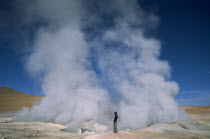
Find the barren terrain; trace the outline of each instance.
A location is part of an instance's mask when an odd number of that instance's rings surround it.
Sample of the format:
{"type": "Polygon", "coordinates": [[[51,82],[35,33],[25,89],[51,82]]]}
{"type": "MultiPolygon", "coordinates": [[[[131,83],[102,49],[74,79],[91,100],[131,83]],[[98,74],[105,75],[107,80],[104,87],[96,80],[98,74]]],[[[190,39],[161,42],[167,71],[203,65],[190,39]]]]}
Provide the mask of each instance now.
{"type": "Polygon", "coordinates": [[[14,90],[10,88],[8,88],[0,87],[0,113],[2,113],[12,111],[17,111],[21,109],[21,108],[25,106],[26,107],[31,107],[33,103],[37,100],[40,100],[42,97],[35,96],[22,93],[14,90]]]}
{"type": "Polygon", "coordinates": [[[184,106],[181,108],[184,108],[190,117],[196,120],[192,121],[181,121],[170,124],[158,124],[142,129],[134,131],[126,132],[120,132],[117,134],[110,132],[102,134],[96,134],[92,132],[79,133],[75,133],[65,132],[65,126],[63,125],[50,123],[40,122],[18,122],[12,121],[12,117],[8,117],[8,113],[14,112],[20,110],[22,106],[31,107],[34,101],[41,99],[43,97],[38,97],[30,95],[25,94],[11,89],[0,87],[0,139],[25,139],[29,138],[38,139],[78,139],[82,138],[89,139],[155,139],[188,139],[210,139],[210,106],[196,106],[196,107],[184,106]]]}

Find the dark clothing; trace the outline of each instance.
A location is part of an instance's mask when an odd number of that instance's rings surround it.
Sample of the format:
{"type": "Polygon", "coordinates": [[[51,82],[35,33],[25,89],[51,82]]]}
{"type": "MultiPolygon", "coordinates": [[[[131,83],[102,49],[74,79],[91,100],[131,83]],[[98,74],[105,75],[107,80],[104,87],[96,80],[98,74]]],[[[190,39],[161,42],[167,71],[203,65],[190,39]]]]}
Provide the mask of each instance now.
{"type": "Polygon", "coordinates": [[[114,131],[114,133],[118,133],[117,127],[117,123],[116,121],[113,125],[114,131]]]}
{"type": "Polygon", "coordinates": [[[117,122],[118,116],[116,115],[115,114],[113,127],[114,129],[114,133],[118,133],[117,126],[117,122]]]}
{"type": "Polygon", "coordinates": [[[118,118],[118,116],[116,114],[114,118],[114,123],[116,123],[118,118]]]}

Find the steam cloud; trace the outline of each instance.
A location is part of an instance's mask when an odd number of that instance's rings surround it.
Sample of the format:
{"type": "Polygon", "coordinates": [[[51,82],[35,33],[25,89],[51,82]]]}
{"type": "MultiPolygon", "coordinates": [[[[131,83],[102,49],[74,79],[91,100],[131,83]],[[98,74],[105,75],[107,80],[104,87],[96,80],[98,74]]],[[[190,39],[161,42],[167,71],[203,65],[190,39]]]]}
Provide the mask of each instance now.
{"type": "Polygon", "coordinates": [[[33,49],[28,58],[26,65],[27,69],[34,77],[38,77],[41,81],[43,91],[46,95],[43,99],[40,104],[30,109],[24,109],[16,115],[15,120],[34,121],[49,121],[68,125],[69,130],[73,131],[78,128],[82,127],[83,123],[87,121],[91,123],[98,123],[107,125],[111,125],[113,120],[113,112],[118,111],[120,118],[119,125],[121,129],[131,128],[132,129],[138,129],[154,123],[166,123],[186,119],[185,112],[179,108],[173,98],[179,90],[178,85],[174,82],[170,80],[170,67],[167,62],[159,59],[161,43],[156,38],[146,37],[145,32],[150,29],[155,28],[158,24],[159,18],[151,13],[144,11],[136,0],[55,0],[37,0],[32,2],[22,1],[24,12],[27,13],[24,20],[26,24],[40,23],[40,27],[36,32],[33,49]]]}

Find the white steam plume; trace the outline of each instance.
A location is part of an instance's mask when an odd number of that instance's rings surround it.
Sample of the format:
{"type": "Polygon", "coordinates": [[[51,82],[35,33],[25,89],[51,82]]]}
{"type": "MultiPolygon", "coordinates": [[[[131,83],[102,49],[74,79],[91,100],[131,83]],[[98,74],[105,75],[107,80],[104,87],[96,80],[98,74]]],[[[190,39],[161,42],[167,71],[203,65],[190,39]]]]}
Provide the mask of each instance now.
{"type": "Polygon", "coordinates": [[[158,17],[150,13],[145,12],[139,5],[136,0],[106,0],[108,1],[96,0],[37,0],[32,3],[27,3],[27,1],[22,1],[25,10],[28,14],[25,19],[25,23],[32,24],[40,21],[44,24],[36,32],[36,38],[34,42],[33,50],[28,58],[26,65],[31,74],[41,78],[43,92],[47,95],[43,99],[40,104],[30,109],[25,109],[16,115],[15,120],[34,121],[50,121],[68,125],[70,131],[82,127],[83,122],[98,123],[108,125],[112,125],[113,111],[118,111],[120,118],[120,129],[130,128],[135,129],[142,128],[148,125],[156,123],[166,123],[186,119],[185,112],[179,108],[173,98],[178,91],[178,85],[174,82],[169,80],[170,76],[170,67],[167,62],[159,59],[161,45],[159,41],[150,37],[145,37],[145,32],[149,29],[156,27],[159,21],[158,17]]]}

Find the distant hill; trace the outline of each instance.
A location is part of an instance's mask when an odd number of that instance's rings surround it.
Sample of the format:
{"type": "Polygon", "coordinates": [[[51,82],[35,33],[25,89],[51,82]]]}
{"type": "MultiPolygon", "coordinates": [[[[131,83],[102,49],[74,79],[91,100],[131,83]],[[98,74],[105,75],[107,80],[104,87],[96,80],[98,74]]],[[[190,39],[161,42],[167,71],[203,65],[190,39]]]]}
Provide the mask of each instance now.
{"type": "MultiPolygon", "coordinates": [[[[16,91],[10,88],[0,87],[0,113],[8,112],[13,111],[13,112],[16,111],[20,110],[23,106],[27,107],[31,107],[36,100],[41,100],[43,97],[31,95],[16,91]]],[[[197,120],[201,122],[210,122],[210,106],[180,106],[185,109],[188,115],[197,120]]]]}
{"type": "Polygon", "coordinates": [[[43,97],[37,96],[35,96],[31,95],[16,91],[10,88],[0,87],[0,113],[2,113],[12,111],[16,111],[20,110],[23,106],[27,107],[31,107],[36,100],[39,100],[43,97]]]}
{"type": "Polygon", "coordinates": [[[188,115],[194,119],[195,119],[200,122],[206,122],[210,123],[210,106],[182,106],[182,108],[184,108],[188,115]]]}

